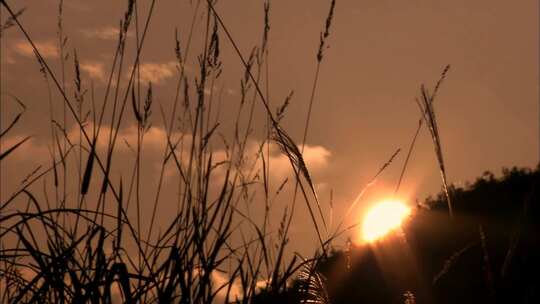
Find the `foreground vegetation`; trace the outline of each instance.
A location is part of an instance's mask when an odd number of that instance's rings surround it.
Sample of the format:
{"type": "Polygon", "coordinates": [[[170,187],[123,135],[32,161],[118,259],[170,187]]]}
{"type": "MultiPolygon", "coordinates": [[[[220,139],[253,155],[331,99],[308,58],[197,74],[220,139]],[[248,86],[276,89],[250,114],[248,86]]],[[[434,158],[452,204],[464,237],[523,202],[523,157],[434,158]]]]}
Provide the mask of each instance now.
{"type": "MultiPolygon", "coordinates": [[[[118,40],[104,92],[95,95],[93,84],[83,78],[76,48],[71,52],[63,21],[63,0],[58,3],[57,29],[60,70],[56,72],[36,47],[32,35],[19,20],[25,10],[16,10],[6,1],[1,1],[2,8],[8,17],[1,30],[19,30],[32,47],[49,92],[49,114],[46,118],[50,124],[50,159],[48,165],[36,168],[14,189],[2,189],[1,214],[0,282],[2,303],[108,303],[113,302],[172,303],[250,302],[262,290],[272,296],[283,292],[301,269],[310,276],[321,255],[325,255],[331,238],[303,155],[319,71],[330,30],[335,1],[331,1],[327,19],[323,26],[314,62],[317,66],[302,143],[297,145],[280,124],[292,96],[287,97],[275,111],[270,108],[268,86],[268,45],[270,3],[264,2],[263,8],[265,18],[261,25],[261,43],[247,56],[241,53],[211,0],[193,2],[193,16],[188,37],[181,39],[176,35],[173,52],[176,58],[177,87],[167,106],[155,102],[153,85],[141,80],[141,55],[157,1],[142,4],[129,0],[118,30],[118,40]],[[223,70],[221,59],[222,40],[233,47],[243,66],[240,84],[240,99],[230,113],[237,112],[232,132],[220,126],[221,95],[215,89],[223,70]],[[295,207],[304,203],[309,212],[315,237],[319,240],[319,253],[309,258],[288,252],[289,233],[295,207]],[[157,129],[164,133],[156,189],[148,183],[145,144],[157,129]],[[271,180],[271,154],[279,149],[289,162],[292,174],[277,184],[271,180]],[[288,182],[294,189],[291,202],[280,213],[278,224],[270,214],[272,206],[288,182]],[[135,129],[135,140],[122,142],[120,133],[129,126],[135,129]],[[74,86],[66,86],[67,66],[74,68],[74,86]],[[254,120],[254,110],[263,108],[266,119],[259,121],[254,120]],[[125,155],[119,156],[123,144],[130,150],[129,164],[125,165],[125,155]],[[249,216],[252,208],[263,211],[262,217],[249,216]],[[188,65],[198,67],[194,76],[187,73],[188,65]],[[173,216],[166,220],[158,217],[164,210],[173,216]],[[203,21],[203,29],[193,30],[200,17],[203,21]],[[202,42],[198,47],[192,39],[201,36],[202,42]]],[[[24,121],[25,103],[14,97],[13,104],[19,103],[21,111],[1,133],[2,141],[24,121]]],[[[1,151],[0,162],[8,162],[29,139],[27,136],[1,151]]]]}

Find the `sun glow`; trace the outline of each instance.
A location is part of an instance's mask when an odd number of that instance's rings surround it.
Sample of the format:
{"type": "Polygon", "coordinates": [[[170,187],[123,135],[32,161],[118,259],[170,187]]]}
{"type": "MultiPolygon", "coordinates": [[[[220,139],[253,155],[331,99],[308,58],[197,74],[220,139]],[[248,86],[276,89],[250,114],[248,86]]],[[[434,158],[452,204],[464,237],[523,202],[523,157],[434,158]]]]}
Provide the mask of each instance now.
{"type": "Polygon", "coordinates": [[[362,228],[362,239],[366,242],[372,242],[381,238],[391,231],[401,226],[404,219],[409,216],[411,211],[409,207],[400,201],[394,200],[386,200],[388,201],[383,201],[377,204],[368,211],[363,221],[362,228]]]}

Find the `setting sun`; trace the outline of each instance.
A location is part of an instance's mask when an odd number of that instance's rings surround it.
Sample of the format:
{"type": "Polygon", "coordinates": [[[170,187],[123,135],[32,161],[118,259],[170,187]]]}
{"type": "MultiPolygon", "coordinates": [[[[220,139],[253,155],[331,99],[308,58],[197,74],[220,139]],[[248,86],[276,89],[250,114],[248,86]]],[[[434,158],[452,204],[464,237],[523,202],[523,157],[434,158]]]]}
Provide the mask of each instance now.
{"type": "Polygon", "coordinates": [[[372,207],[365,216],[362,227],[362,239],[367,242],[371,242],[379,239],[392,230],[399,227],[404,219],[410,214],[410,208],[402,202],[394,200],[388,200],[379,203],[372,207]]]}

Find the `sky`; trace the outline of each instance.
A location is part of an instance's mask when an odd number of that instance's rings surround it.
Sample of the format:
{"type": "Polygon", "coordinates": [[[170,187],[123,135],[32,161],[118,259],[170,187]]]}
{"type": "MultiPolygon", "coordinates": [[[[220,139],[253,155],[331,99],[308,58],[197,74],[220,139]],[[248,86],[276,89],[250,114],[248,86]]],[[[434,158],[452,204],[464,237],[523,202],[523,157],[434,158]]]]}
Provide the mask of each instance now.
{"type": "MultiPolygon", "coordinates": [[[[342,218],[348,207],[379,169],[399,147],[402,151],[391,165],[383,172],[358,206],[358,214],[362,214],[374,202],[392,194],[419,118],[419,111],[415,101],[422,83],[432,89],[447,63],[452,66],[437,96],[435,104],[448,180],[457,185],[472,182],[486,170],[499,174],[502,167],[536,167],[539,155],[538,1],[467,0],[446,1],[338,0],[319,77],[307,139],[305,157],[326,212],[332,191],[335,218],[342,218]]],[[[294,94],[282,125],[297,142],[301,142],[316,65],[316,54],[329,7],[329,0],[275,1],[271,2],[268,62],[270,104],[275,109],[292,90],[294,94]]],[[[47,137],[49,133],[47,90],[34,55],[17,28],[11,28],[3,33],[1,49],[2,128],[19,109],[8,94],[16,96],[28,107],[20,123],[3,142],[4,147],[28,135],[34,136],[2,169],[2,188],[5,193],[37,165],[48,160],[47,137]]],[[[63,18],[70,58],[66,66],[66,87],[73,89],[73,49],[77,52],[84,84],[93,81],[97,96],[103,93],[116,43],[119,22],[125,10],[126,1],[97,1],[65,0],[63,18]]],[[[152,82],[154,95],[166,109],[170,109],[177,79],[174,49],[176,28],[183,44],[187,39],[196,1],[161,0],[156,3],[141,58],[142,79],[152,82]]],[[[15,10],[26,8],[20,19],[53,69],[60,74],[57,34],[58,1],[48,0],[9,1],[15,10]]],[[[436,157],[428,130],[422,128],[399,194],[410,203],[440,192],[441,184],[436,157]]],[[[222,0],[215,6],[245,57],[260,42],[263,26],[263,1],[222,0]]],[[[223,74],[215,88],[224,92],[221,111],[222,129],[228,130],[238,104],[243,65],[221,31],[223,74]]],[[[199,14],[194,32],[193,53],[201,43],[204,18],[199,14]]],[[[300,219],[292,231],[302,236],[309,224],[303,215],[307,210],[298,209],[300,219]]],[[[163,137],[162,123],[157,118],[148,138],[157,142],[163,137]]],[[[121,135],[127,142],[134,133],[129,124],[123,124],[121,135]]],[[[150,147],[149,160],[157,166],[160,150],[150,147]]],[[[255,116],[257,121],[264,121],[262,106],[257,104],[255,116]]],[[[277,171],[288,164],[276,154],[277,171]]],[[[149,0],[141,3],[140,13],[146,16],[149,0]]],[[[191,58],[191,72],[194,76],[195,58],[191,58]]],[[[6,11],[2,11],[2,20],[6,20],[6,11]]],[[[307,241],[298,246],[310,246],[307,241]]]]}

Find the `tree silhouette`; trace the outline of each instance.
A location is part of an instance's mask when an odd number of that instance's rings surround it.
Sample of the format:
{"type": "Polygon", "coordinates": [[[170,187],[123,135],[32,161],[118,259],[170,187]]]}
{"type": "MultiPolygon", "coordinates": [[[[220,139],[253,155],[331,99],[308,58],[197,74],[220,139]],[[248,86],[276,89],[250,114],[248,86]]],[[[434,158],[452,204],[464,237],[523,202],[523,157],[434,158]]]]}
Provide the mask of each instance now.
{"type": "MultiPolygon", "coordinates": [[[[400,232],[395,233],[372,245],[354,246],[349,252],[335,250],[318,266],[318,271],[325,276],[331,303],[472,303],[540,303],[540,239],[538,235],[540,224],[539,170],[515,168],[502,170],[502,177],[497,177],[488,170],[474,182],[463,187],[449,186],[454,204],[454,219],[448,216],[446,197],[442,192],[418,205],[413,215],[400,232]]],[[[301,298],[299,285],[294,283],[287,295],[280,298],[281,302],[294,302],[301,298]]],[[[266,297],[262,304],[270,301],[266,297]]]]}

